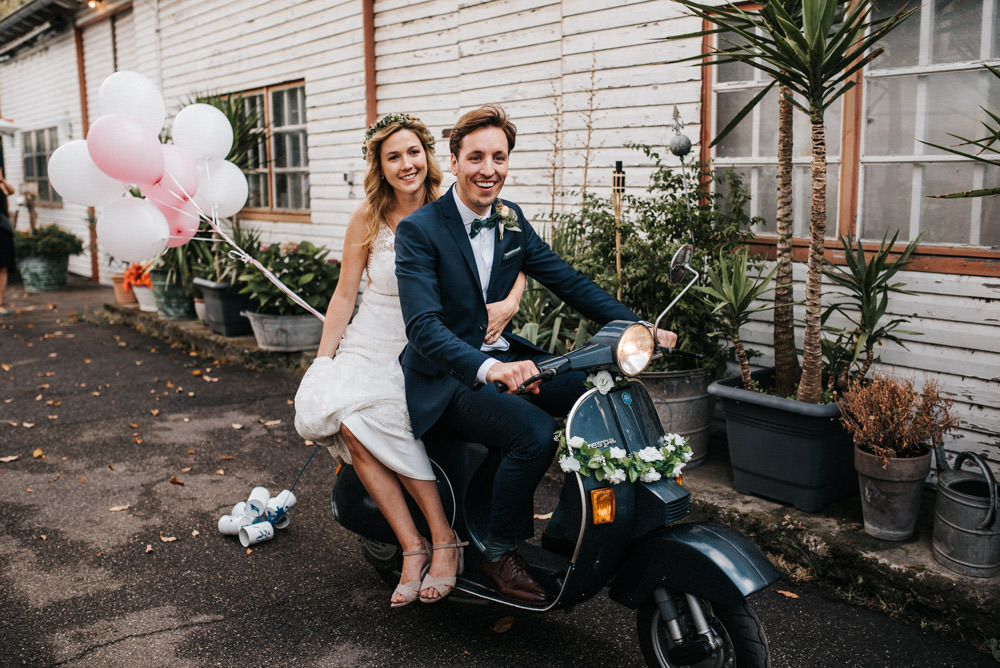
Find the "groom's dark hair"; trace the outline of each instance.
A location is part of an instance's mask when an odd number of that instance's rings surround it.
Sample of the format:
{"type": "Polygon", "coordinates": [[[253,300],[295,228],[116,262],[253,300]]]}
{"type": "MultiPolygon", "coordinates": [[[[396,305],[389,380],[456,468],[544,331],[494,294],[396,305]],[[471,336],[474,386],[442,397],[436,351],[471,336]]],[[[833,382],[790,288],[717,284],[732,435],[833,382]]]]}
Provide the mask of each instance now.
{"type": "Polygon", "coordinates": [[[486,127],[498,127],[505,133],[508,143],[508,152],[514,149],[517,131],[516,127],[500,104],[488,104],[478,109],[468,112],[460,117],[452,129],[449,138],[449,146],[451,154],[458,156],[462,139],[473,131],[486,127]]]}

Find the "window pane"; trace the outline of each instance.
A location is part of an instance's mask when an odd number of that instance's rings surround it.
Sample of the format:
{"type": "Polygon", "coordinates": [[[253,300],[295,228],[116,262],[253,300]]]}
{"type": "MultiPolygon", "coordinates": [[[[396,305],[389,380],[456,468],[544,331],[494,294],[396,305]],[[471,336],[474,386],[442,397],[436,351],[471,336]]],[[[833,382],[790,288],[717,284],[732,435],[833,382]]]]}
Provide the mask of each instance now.
{"type": "MultiPolygon", "coordinates": [[[[1000,249],[1000,195],[983,197],[979,199],[982,205],[983,213],[980,232],[980,244],[996,249],[1000,249]]],[[[988,187],[1000,187],[1000,167],[990,165],[986,166],[984,184],[988,187]]]]}
{"type": "MultiPolygon", "coordinates": [[[[755,79],[755,70],[751,65],[740,63],[725,63],[715,67],[718,82],[751,81],[755,79]]],[[[717,37],[717,48],[724,50],[734,45],[744,45],[746,42],[745,38],[736,33],[723,33],[717,37]]]]}
{"type": "Polygon", "coordinates": [[[890,235],[898,230],[900,234],[898,241],[909,242],[909,224],[913,166],[908,164],[896,164],[884,165],[865,165],[863,182],[864,202],[860,233],[860,238],[879,242],[886,233],[890,235]]]}
{"type": "MultiPolygon", "coordinates": [[[[750,168],[721,166],[716,169],[716,179],[714,182],[717,192],[725,203],[728,200],[729,194],[728,182],[723,180],[723,175],[728,172],[732,172],[738,175],[741,179],[743,186],[752,197],[750,168]]],[[[772,224],[769,229],[762,229],[754,228],[754,232],[758,233],[763,232],[774,233],[773,224],[771,220],[772,224]]],[[[749,207],[750,203],[748,200],[744,213],[750,215],[749,207]]]]}
{"type": "MultiPolygon", "coordinates": [[[[793,201],[793,236],[806,238],[809,234],[811,205],[811,168],[807,166],[798,166],[793,168],[792,179],[793,201]]],[[[828,164],[827,169],[826,204],[827,208],[826,217],[825,238],[837,238],[838,195],[839,183],[839,164],[828,164]]]]}
{"type": "Polygon", "coordinates": [[[272,93],[271,100],[271,127],[277,127],[285,125],[284,97],[279,90],[272,93]]]}
{"type": "Polygon", "coordinates": [[[247,176],[249,187],[249,197],[247,206],[251,208],[266,208],[268,205],[267,174],[248,174],[247,176]]]}
{"type": "Polygon", "coordinates": [[[944,163],[924,165],[922,169],[924,198],[921,198],[922,243],[943,243],[966,244],[970,243],[970,220],[972,205],[972,199],[940,199],[930,195],[943,194],[971,189],[973,180],[974,167],[970,162],[961,163],[944,163]]]}
{"type": "MultiPolygon", "coordinates": [[[[718,157],[746,156],[751,155],[752,147],[752,114],[743,120],[716,148],[718,157]]],[[[755,91],[733,91],[718,93],[717,98],[717,132],[725,127],[728,123],[753,97],[755,91]]]]}
{"type": "Polygon", "coordinates": [[[913,75],[870,80],[867,89],[865,140],[865,155],[913,155],[915,148],[914,144],[917,80],[913,75]]]}
{"type": "Polygon", "coordinates": [[[976,60],[980,58],[982,12],[982,2],[966,0],[934,0],[934,23],[932,53],[931,61],[937,63],[976,60]]]}
{"type": "MultiPolygon", "coordinates": [[[[920,12],[919,10],[893,29],[882,41],[877,43],[875,47],[884,47],[884,52],[872,62],[872,69],[885,69],[912,66],[918,64],[920,43],[920,12]]],[[[875,0],[873,15],[875,19],[887,18],[905,7],[914,6],[909,0],[875,0]]]]}
{"type": "MultiPolygon", "coordinates": [[[[840,153],[841,130],[843,111],[843,97],[841,97],[828,108],[824,115],[824,128],[827,156],[829,158],[839,157],[840,153]]],[[[797,157],[810,157],[812,153],[811,123],[809,117],[798,109],[793,109],[793,155],[797,157]]]]}
{"type": "MultiPolygon", "coordinates": [[[[1000,110],[1000,79],[984,69],[966,72],[933,74],[926,77],[928,87],[933,93],[928,95],[927,128],[925,136],[932,142],[947,146],[957,145],[959,141],[948,133],[971,139],[981,139],[984,135],[983,122],[991,121],[982,108],[1000,110]]],[[[945,151],[927,146],[922,152],[930,154],[945,154],[945,151]]]]}

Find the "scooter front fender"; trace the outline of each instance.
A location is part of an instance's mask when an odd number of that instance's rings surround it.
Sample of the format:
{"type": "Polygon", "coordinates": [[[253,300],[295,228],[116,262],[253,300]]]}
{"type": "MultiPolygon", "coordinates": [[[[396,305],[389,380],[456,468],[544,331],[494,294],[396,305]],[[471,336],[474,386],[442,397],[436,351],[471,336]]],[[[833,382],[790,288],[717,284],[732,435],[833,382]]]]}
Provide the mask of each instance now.
{"type": "Polygon", "coordinates": [[[675,524],[648,534],[631,545],[610,588],[609,595],[615,601],[630,608],[636,608],[658,587],[686,592],[707,600],[728,604],[733,604],[776,581],[781,576],[760,549],[738,531],[721,524],[709,522],[675,524]]]}

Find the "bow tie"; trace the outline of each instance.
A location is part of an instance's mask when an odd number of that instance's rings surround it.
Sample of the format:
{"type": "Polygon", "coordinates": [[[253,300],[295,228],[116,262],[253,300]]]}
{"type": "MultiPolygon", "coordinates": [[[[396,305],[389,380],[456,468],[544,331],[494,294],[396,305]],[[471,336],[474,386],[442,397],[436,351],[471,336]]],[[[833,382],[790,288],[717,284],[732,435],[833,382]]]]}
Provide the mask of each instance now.
{"type": "Polygon", "coordinates": [[[476,237],[482,229],[491,229],[495,227],[499,219],[499,213],[495,212],[486,218],[479,219],[479,218],[473,220],[471,224],[469,235],[470,239],[476,237]]]}

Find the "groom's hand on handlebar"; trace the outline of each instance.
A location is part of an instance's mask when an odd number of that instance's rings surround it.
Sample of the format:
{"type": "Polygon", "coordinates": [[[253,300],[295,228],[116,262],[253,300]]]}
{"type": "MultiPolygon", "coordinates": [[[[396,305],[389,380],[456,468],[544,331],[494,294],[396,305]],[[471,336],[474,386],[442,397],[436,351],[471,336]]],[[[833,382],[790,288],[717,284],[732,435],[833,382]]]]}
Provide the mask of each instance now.
{"type": "MultiPolygon", "coordinates": [[[[666,330],[660,329],[656,331],[657,337],[657,345],[666,348],[675,348],[678,338],[676,333],[666,330]]],[[[650,328],[650,329],[652,333],[652,328],[650,328]]]]}
{"type": "MultiPolygon", "coordinates": [[[[486,376],[488,381],[496,384],[497,380],[507,386],[507,394],[515,394],[522,383],[540,372],[532,360],[511,362],[499,362],[490,367],[486,376]]],[[[538,394],[540,381],[536,381],[524,389],[527,392],[538,394]]]]}

